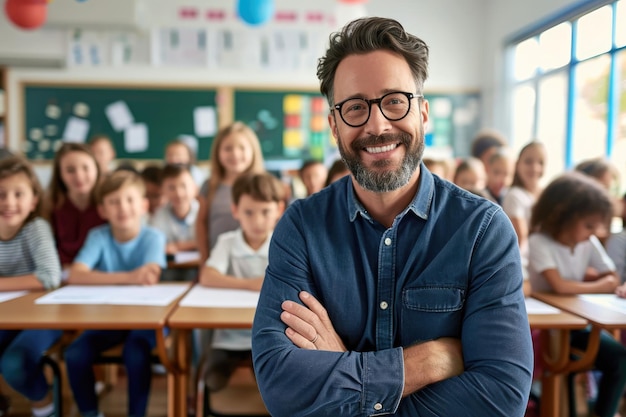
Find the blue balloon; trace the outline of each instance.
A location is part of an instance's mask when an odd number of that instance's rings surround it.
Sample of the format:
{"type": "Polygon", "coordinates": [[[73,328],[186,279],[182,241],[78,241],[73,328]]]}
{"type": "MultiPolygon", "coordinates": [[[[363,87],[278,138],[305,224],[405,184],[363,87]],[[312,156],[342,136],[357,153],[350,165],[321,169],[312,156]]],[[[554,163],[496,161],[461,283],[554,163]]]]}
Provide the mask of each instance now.
{"type": "Polygon", "coordinates": [[[238,0],[238,6],[237,11],[242,20],[251,25],[259,25],[265,23],[273,17],[274,13],[274,0],[238,0]]]}

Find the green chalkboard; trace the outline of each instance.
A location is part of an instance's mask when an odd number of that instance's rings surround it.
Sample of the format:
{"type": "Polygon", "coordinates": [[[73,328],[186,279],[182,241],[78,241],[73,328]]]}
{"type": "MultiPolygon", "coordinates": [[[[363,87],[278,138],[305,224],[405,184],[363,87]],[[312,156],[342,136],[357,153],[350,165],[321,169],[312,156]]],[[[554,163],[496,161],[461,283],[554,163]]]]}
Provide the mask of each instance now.
{"type": "Polygon", "coordinates": [[[255,131],[259,138],[264,156],[268,160],[277,160],[281,161],[315,159],[323,160],[330,155],[334,155],[336,148],[327,122],[328,108],[326,100],[318,93],[310,91],[274,91],[249,89],[249,90],[234,90],[234,118],[245,123],[255,131]]]}
{"type": "Polygon", "coordinates": [[[54,152],[63,141],[84,141],[96,134],[104,134],[112,138],[118,158],[147,159],[159,159],[163,158],[165,144],[182,135],[194,143],[196,139],[199,159],[207,159],[217,124],[216,90],[212,89],[184,87],[185,88],[98,86],[38,85],[25,84],[24,89],[24,137],[23,150],[30,160],[48,160],[54,158],[54,152]]]}

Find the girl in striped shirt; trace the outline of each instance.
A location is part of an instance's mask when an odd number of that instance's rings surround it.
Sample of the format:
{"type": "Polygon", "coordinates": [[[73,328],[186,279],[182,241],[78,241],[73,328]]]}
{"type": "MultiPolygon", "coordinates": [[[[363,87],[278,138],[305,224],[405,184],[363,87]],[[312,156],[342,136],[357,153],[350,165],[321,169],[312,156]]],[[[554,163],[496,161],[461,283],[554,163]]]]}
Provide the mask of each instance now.
{"type": "MultiPolygon", "coordinates": [[[[42,191],[34,172],[26,160],[20,157],[11,157],[0,161],[0,291],[33,290],[49,289],[57,287],[60,283],[61,273],[60,263],[49,224],[40,217],[41,211],[42,191]]],[[[62,334],[61,330],[0,330],[0,371],[8,385],[31,401],[33,417],[54,416],[54,408],[49,391],[48,384],[42,369],[41,355],[57,341],[62,334]]],[[[8,403],[5,396],[5,401],[0,401],[8,409],[8,403]]]]}

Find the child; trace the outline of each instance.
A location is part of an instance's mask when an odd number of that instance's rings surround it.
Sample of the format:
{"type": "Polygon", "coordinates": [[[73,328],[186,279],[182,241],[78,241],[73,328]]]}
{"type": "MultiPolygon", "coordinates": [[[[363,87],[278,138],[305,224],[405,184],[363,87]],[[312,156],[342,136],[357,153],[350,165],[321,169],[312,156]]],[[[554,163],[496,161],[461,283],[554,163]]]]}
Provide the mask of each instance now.
{"type": "MultiPolygon", "coordinates": [[[[144,183],[140,176],[132,172],[123,170],[112,173],[105,177],[96,194],[98,207],[102,215],[110,223],[92,229],[71,268],[68,283],[73,284],[128,284],[151,285],[157,283],[165,263],[165,237],[163,233],[149,226],[142,225],[142,218],[148,207],[144,183]]],[[[99,416],[97,398],[94,387],[93,359],[100,353],[123,342],[123,356],[128,378],[128,416],[145,416],[151,383],[151,351],[156,345],[156,336],[154,330],[86,330],[64,352],[69,382],[79,411],[83,417],[99,416]]]]}
{"type": "Polygon", "coordinates": [[[162,190],[162,168],[155,165],[148,165],[141,172],[141,176],[145,183],[146,195],[149,204],[148,209],[148,213],[150,217],[161,207],[166,203],[166,200],[162,190]]]}
{"type": "Polygon", "coordinates": [[[98,211],[94,195],[95,190],[100,178],[98,162],[87,146],[77,143],[64,143],[56,153],[53,164],[53,170],[48,199],[48,203],[50,211],[49,216],[55,239],[58,253],[63,268],[69,267],[83,244],[90,229],[105,223],[98,211]]]}
{"type": "MultiPolygon", "coordinates": [[[[176,164],[169,164],[164,167],[162,172],[163,194],[168,201],[165,206],[159,208],[149,221],[150,225],[160,230],[165,234],[167,243],[165,252],[169,255],[174,255],[180,251],[189,251],[197,249],[197,242],[195,236],[195,223],[199,206],[197,198],[197,187],[191,175],[188,165],[176,164]]],[[[175,268],[163,270],[162,281],[182,281],[195,280],[197,276],[197,268],[175,268]]]]}
{"type": "MultiPolygon", "coordinates": [[[[612,214],[612,201],[607,192],[595,181],[577,173],[569,173],[558,178],[548,185],[533,208],[531,224],[533,232],[529,239],[529,275],[533,292],[554,292],[560,294],[603,293],[613,293],[618,289],[619,281],[616,275],[613,263],[594,234],[595,230],[612,214]],[[591,276],[588,272],[590,268],[597,272],[591,276]]],[[[612,417],[616,414],[626,383],[626,348],[604,331],[601,335],[599,350],[594,365],[602,374],[595,406],[594,415],[605,417],[612,417]]],[[[575,348],[585,350],[588,342],[590,329],[572,332],[571,343],[575,348]]]]}
{"type": "Polygon", "coordinates": [[[491,156],[507,144],[506,139],[497,131],[490,129],[485,129],[481,131],[473,138],[471,146],[471,156],[480,159],[486,169],[486,167],[491,156]]]}
{"type": "Polygon", "coordinates": [[[328,186],[338,180],[345,176],[350,174],[350,172],[342,159],[336,159],[328,170],[328,174],[326,179],[325,186],[328,186]]]}
{"type": "Polygon", "coordinates": [[[328,170],[321,161],[313,160],[309,160],[303,164],[299,171],[300,178],[306,189],[307,197],[319,191],[324,188],[326,179],[328,174],[328,170]]]}
{"type": "Polygon", "coordinates": [[[102,175],[106,174],[111,171],[112,164],[116,157],[116,153],[110,138],[105,135],[96,135],[90,139],[89,146],[98,164],[102,175]]]}
{"type": "Polygon", "coordinates": [[[457,167],[453,179],[454,184],[464,189],[477,194],[481,192],[484,189],[486,176],[484,167],[482,163],[478,158],[469,157],[462,160],[457,167]]]}
{"type": "MultiPolygon", "coordinates": [[[[35,174],[25,159],[13,156],[0,161],[0,291],[51,289],[60,285],[61,269],[51,230],[47,222],[40,217],[42,206],[42,192],[35,174]]],[[[51,400],[48,384],[42,368],[41,355],[57,341],[62,334],[61,330],[0,330],[0,369],[8,385],[31,401],[32,413],[35,417],[54,416],[54,406],[51,400]]],[[[1,411],[5,416],[8,406],[8,402],[5,396],[0,396],[1,411]]]]}
{"type": "MultiPolygon", "coordinates": [[[[232,189],[232,215],[241,224],[239,229],[221,234],[200,276],[201,285],[212,287],[244,289],[260,292],[268,259],[269,244],[273,230],[284,209],[284,188],[281,182],[270,173],[241,175],[234,183],[232,189]]],[[[215,330],[205,377],[207,387],[214,392],[225,386],[232,373],[240,362],[251,359],[251,330],[215,330]]]]}
{"type": "Polygon", "coordinates": [[[197,188],[191,175],[188,165],[176,164],[167,164],[162,171],[162,190],[167,203],[156,211],[149,224],[165,233],[167,244],[165,253],[174,254],[179,251],[195,250],[197,246],[195,235],[195,223],[199,205],[196,198],[197,188]]]}
{"type": "Polygon", "coordinates": [[[198,187],[203,184],[207,177],[202,172],[195,164],[195,155],[191,148],[182,140],[178,139],[170,142],[166,145],[164,158],[166,164],[188,164],[191,175],[198,187]]]}
{"type": "Polygon", "coordinates": [[[237,177],[244,173],[258,173],[263,172],[263,158],[259,141],[254,131],[242,122],[235,122],[219,131],[213,141],[211,152],[211,177],[204,184],[199,194],[200,205],[196,223],[196,236],[202,264],[208,259],[211,249],[217,240],[217,236],[224,232],[233,230],[238,227],[238,221],[232,217],[230,209],[230,195],[232,185],[237,177]]]}
{"type": "Polygon", "coordinates": [[[438,176],[443,179],[448,179],[448,164],[445,160],[441,159],[427,158],[425,156],[422,160],[427,169],[433,174],[438,176]]]}
{"type": "Polygon", "coordinates": [[[486,176],[487,178],[485,190],[485,196],[490,200],[499,205],[501,205],[505,194],[511,182],[513,171],[513,162],[504,148],[501,148],[489,157],[486,167],[486,176]]]}
{"type": "Polygon", "coordinates": [[[528,262],[528,239],[531,210],[537,198],[541,191],[540,184],[540,180],[543,176],[546,157],[546,151],[544,145],[539,142],[530,142],[521,149],[515,166],[515,170],[512,185],[503,200],[502,205],[504,211],[510,219],[518,237],[518,243],[520,250],[524,275],[526,276],[526,269],[528,262]]]}

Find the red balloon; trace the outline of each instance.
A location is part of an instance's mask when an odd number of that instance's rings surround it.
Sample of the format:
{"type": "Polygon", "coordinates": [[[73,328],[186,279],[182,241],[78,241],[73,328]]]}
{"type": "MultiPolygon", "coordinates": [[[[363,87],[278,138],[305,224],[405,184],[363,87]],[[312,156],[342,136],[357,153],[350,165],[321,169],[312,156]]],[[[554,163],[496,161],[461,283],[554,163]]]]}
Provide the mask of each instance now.
{"type": "Polygon", "coordinates": [[[47,7],[46,0],[5,0],[5,13],[11,22],[20,28],[29,30],[38,28],[45,22],[47,15],[47,7]]]}

